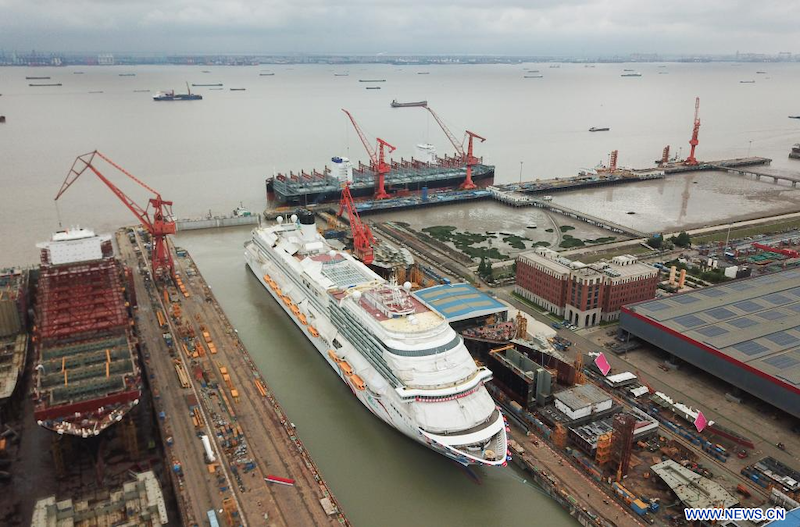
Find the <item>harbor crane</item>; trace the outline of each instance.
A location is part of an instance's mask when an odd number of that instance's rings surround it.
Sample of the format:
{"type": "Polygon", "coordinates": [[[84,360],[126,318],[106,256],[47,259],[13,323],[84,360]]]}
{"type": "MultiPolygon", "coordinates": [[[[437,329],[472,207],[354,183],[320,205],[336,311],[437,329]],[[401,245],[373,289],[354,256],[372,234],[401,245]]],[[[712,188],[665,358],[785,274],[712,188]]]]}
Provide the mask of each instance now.
{"type": "Polygon", "coordinates": [[[354,252],[357,258],[367,265],[371,264],[374,258],[372,245],[375,243],[375,239],[371,231],[367,225],[361,221],[349,188],[349,183],[346,183],[342,190],[342,195],[339,210],[337,216],[341,216],[345,210],[347,210],[353,239],[354,248],[354,252]]]}
{"type": "Polygon", "coordinates": [[[689,143],[691,147],[690,155],[685,160],[686,165],[695,166],[699,163],[695,157],[695,151],[696,147],[699,143],[698,137],[700,125],[699,109],[700,100],[698,96],[696,99],[694,119],[692,138],[689,143]]]}
{"type": "Polygon", "coordinates": [[[174,263],[167,242],[167,235],[176,233],[176,225],[172,217],[172,201],[163,200],[159,193],[101,153],[97,150],[77,157],[55,198],[56,202],[74,182],[89,168],[126,206],[138,219],[150,235],[151,239],[151,263],[154,278],[165,278],[174,276],[174,263]],[[154,195],[149,199],[147,207],[143,208],[135,202],[107,178],[96,166],[96,158],[102,159],[114,168],[154,195]]]}
{"type": "Polygon", "coordinates": [[[477,187],[472,180],[472,167],[481,161],[473,155],[473,140],[478,139],[483,143],[486,139],[475,133],[468,130],[464,133],[468,136],[468,147],[466,152],[464,151],[463,142],[459,142],[454,135],[431,107],[426,105],[424,107],[434,118],[449,140],[456,150],[461,159],[466,165],[466,177],[460,188],[465,189],[473,189],[477,187]]]}
{"type": "Polygon", "coordinates": [[[385,177],[390,171],[390,166],[385,161],[385,148],[389,148],[389,153],[393,152],[396,148],[387,142],[380,138],[376,138],[378,152],[376,155],[376,150],[370,143],[352,115],[348,110],[341,109],[347,115],[356,131],[370,158],[371,162],[371,169],[377,174],[377,180],[374,197],[377,200],[389,198],[389,194],[385,191],[385,177]]]}

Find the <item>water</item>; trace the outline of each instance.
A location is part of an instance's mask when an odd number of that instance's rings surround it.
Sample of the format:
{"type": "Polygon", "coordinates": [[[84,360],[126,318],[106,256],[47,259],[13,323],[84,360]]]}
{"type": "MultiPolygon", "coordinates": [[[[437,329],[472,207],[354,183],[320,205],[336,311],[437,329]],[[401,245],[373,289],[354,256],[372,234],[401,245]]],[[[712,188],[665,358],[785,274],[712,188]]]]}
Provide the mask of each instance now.
{"type": "Polygon", "coordinates": [[[380,525],[388,527],[461,525],[465,526],[520,525],[535,517],[541,525],[566,526],[576,523],[548,497],[522,481],[525,476],[513,469],[475,469],[483,484],[476,484],[462,468],[407,438],[377,419],[353,397],[348,389],[244,265],[242,244],[248,237],[248,229],[234,228],[226,230],[184,233],[176,237],[178,244],[188,249],[275,393],[350,519],[358,526],[380,525]]]}
{"type": "MultiPolygon", "coordinates": [[[[570,175],[607,159],[609,151],[619,148],[621,165],[650,166],[667,143],[686,152],[691,131],[695,96],[701,96],[700,159],[716,159],[754,154],[774,158],[776,167],[800,169],[800,163],[786,158],[800,131],[800,122],[786,117],[800,112],[796,89],[800,81],[800,64],[669,64],[666,75],[654,64],[636,65],[643,78],[621,78],[623,64],[598,65],[594,68],[566,64],[557,69],[531,65],[398,67],[386,65],[355,66],[169,67],[0,68],[0,112],[9,118],[0,128],[0,180],[5,191],[0,193],[2,265],[37,261],[33,241],[45,239],[60,221],[65,225],[80,223],[107,231],[134,218],[93,175],[77,182],[59,202],[59,210],[51,202],[76,155],[98,149],[175,201],[175,212],[180,217],[229,212],[241,202],[255,211],[264,206],[264,176],[280,171],[320,168],[335,154],[365,160],[363,149],[340,107],[350,109],[370,138],[377,134],[398,147],[396,154],[409,157],[418,141],[431,141],[441,153],[454,150],[423,108],[391,109],[390,100],[428,100],[460,139],[466,127],[488,138],[475,151],[497,167],[498,182],[518,181],[521,161],[524,179],[570,175]],[[225,83],[224,90],[194,89],[205,96],[204,101],[156,103],[138,90],[184,90],[186,83],[225,83]],[[63,87],[29,87],[25,76],[50,76],[63,87]],[[380,90],[367,90],[358,78],[385,78],[380,90]],[[541,69],[543,79],[522,79],[525,68],[541,69]],[[610,126],[611,132],[588,133],[590,126],[610,126]],[[229,92],[229,87],[245,87],[245,92],[229,92]],[[273,71],[275,76],[261,77],[259,71],[273,71]],[[334,77],[346,68],[350,77],[334,77]],[[762,66],[769,74],[754,75],[762,66]],[[738,83],[755,78],[756,84],[738,83]],[[136,77],[118,76],[133,71],[136,77]]],[[[136,201],[145,202],[148,193],[131,184],[121,185],[136,201]]],[[[644,186],[632,200],[648,199],[650,187],[644,186]]]]}
{"type": "MultiPolygon", "coordinates": [[[[800,123],[785,117],[799,112],[796,87],[800,82],[800,64],[770,64],[754,84],[738,84],[764,65],[670,64],[669,75],[657,75],[657,65],[639,65],[643,78],[619,78],[623,65],[541,67],[543,79],[523,79],[523,66],[424,66],[430,75],[415,75],[422,67],[349,66],[350,77],[333,77],[345,68],[324,66],[210,67],[84,67],[85,75],[73,75],[74,68],[0,68],[0,113],[8,117],[0,127],[0,244],[0,265],[35,263],[35,242],[46,239],[59,225],[81,224],[105,233],[136,219],[93,174],[84,174],[55,206],[52,201],[75,156],[98,148],[174,202],[178,217],[227,212],[240,204],[257,211],[264,206],[264,177],[274,171],[320,168],[335,154],[365,160],[361,144],[339,108],[351,109],[370,138],[377,134],[398,147],[397,155],[411,156],[415,142],[431,141],[442,154],[453,149],[424,109],[390,109],[389,101],[427,99],[459,137],[466,127],[489,138],[475,151],[497,167],[497,182],[527,179],[569,175],[606,159],[609,151],[619,148],[621,165],[650,166],[665,144],[688,145],[696,95],[702,98],[699,158],[715,159],[753,154],[774,158],[776,168],[800,168],[785,158],[800,132],[800,123]],[[225,90],[195,89],[206,97],[198,102],[153,103],[149,94],[133,90],[182,90],[185,83],[225,83],[225,90]],[[25,75],[50,76],[63,87],[29,88],[25,75]],[[381,90],[366,90],[358,78],[386,78],[381,90]],[[610,126],[610,133],[588,133],[590,126],[610,126]],[[275,71],[275,76],[259,77],[261,70],[275,71]],[[136,77],[117,76],[132,71],[136,77]]],[[[353,398],[243,266],[241,243],[248,237],[245,229],[179,235],[178,242],[190,250],[339,498],[356,525],[448,525],[522,524],[534,518],[543,525],[569,525],[572,521],[548,499],[531,490],[512,470],[481,471],[483,485],[475,485],[459,468],[396,433],[370,415],[353,398]]],[[[685,184],[681,179],[558,196],[592,213],[623,214],[632,207],[638,214],[621,218],[639,229],[648,221],[691,223],[755,208],[796,208],[796,194],[731,176],[697,175],[698,185],[689,184],[686,213],[680,206],[685,184]]],[[[491,230],[530,234],[524,227],[533,219],[543,230],[546,220],[533,211],[517,211],[483,203],[412,213],[421,222],[456,225],[459,217],[472,232],[491,230]]],[[[139,203],[145,204],[149,194],[109,168],[102,171],[139,203]]]]}

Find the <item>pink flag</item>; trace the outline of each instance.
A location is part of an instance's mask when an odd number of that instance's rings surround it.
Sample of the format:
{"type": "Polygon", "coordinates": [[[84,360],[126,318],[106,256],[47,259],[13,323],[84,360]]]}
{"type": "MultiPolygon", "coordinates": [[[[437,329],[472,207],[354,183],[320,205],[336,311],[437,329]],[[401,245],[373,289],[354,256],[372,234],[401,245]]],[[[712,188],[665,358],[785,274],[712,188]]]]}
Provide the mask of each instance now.
{"type": "Polygon", "coordinates": [[[611,369],[611,367],[604,354],[601,352],[594,360],[595,364],[600,370],[604,376],[607,376],[611,369]]]}
{"type": "Polygon", "coordinates": [[[703,414],[702,411],[698,411],[698,417],[694,420],[694,424],[698,432],[702,432],[708,424],[707,420],[703,414]]]}

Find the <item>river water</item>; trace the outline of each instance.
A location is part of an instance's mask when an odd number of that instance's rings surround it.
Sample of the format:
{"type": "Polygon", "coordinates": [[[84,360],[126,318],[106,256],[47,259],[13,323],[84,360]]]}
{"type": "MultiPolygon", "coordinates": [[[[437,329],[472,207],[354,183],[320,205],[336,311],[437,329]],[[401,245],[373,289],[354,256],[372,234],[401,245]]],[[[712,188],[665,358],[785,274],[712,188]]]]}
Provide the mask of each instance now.
{"type": "MultiPolygon", "coordinates": [[[[385,65],[361,66],[170,67],[0,68],[0,114],[8,117],[0,127],[0,265],[36,263],[36,244],[60,226],[83,225],[104,233],[136,220],[94,175],[84,174],[56,205],[52,201],[76,155],[98,149],[172,200],[178,218],[226,213],[241,203],[256,211],[264,206],[264,176],[279,171],[320,168],[335,154],[364,160],[363,149],[340,108],[350,109],[371,138],[377,134],[398,147],[396,155],[411,156],[415,142],[430,141],[442,152],[453,152],[441,131],[423,109],[391,110],[389,101],[427,99],[459,137],[466,127],[488,138],[475,151],[497,167],[497,182],[528,179],[569,175],[606,159],[609,151],[619,148],[621,165],[651,166],[666,144],[686,146],[691,130],[695,96],[702,97],[699,159],[716,159],[754,154],[774,158],[776,168],[800,170],[800,163],[785,158],[800,135],[800,122],[786,118],[799,112],[796,87],[800,84],[800,64],[701,64],[637,65],[641,78],[620,78],[624,65],[565,65],[555,70],[544,65],[399,67],[385,65]],[[197,87],[204,101],[154,104],[145,90],[185,89],[184,83],[224,83],[223,91],[197,87]],[[62,87],[29,87],[25,76],[49,76],[62,87]],[[382,78],[381,90],[367,90],[358,78],[382,78]],[[542,79],[523,79],[524,69],[541,69],[542,79]],[[590,126],[611,126],[608,133],[587,133],[590,126]]],[[[516,524],[569,525],[573,521],[511,470],[480,471],[483,485],[474,484],[463,471],[383,425],[360,406],[243,266],[242,244],[249,236],[246,229],[178,235],[177,242],[189,249],[333,488],[355,525],[459,525],[516,524]]],[[[566,204],[647,231],[740,215],[798,208],[797,193],[783,187],[721,174],[696,174],[663,181],[557,195],[566,204]]],[[[477,233],[493,229],[524,234],[532,221],[540,225],[533,239],[556,241],[539,231],[550,221],[535,211],[513,211],[494,204],[482,203],[393,216],[418,225],[454,225],[477,233]]],[[[148,193],[109,168],[101,169],[138,203],[146,203],[148,193]]],[[[583,237],[600,237],[605,233],[583,230],[583,237]]]]}

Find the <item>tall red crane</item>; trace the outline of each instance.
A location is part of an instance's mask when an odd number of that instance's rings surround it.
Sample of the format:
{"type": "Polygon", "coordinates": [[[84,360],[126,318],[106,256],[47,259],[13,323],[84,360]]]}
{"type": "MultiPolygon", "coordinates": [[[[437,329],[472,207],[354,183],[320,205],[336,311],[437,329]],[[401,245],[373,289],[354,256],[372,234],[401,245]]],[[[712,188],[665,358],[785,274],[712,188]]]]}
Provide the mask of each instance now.
{"type": "Polygon", "coordinates": [[[463,142],[458,142],[455,136],[429,105],[424,108],[429,111],[454,147],[462,160],[466,165],[466,177],[464,183],[462,183],[461,188],[466,189],[473,189],[477,187],[472,180],[472,167],[480,161],[480,160],[473,155],[473,140],[477,138],[483,143],[486,139],[468,130],[465,132],[468,137],[468,149],[465,153],[463,146],[463,142]]]}
{"type": "Polygon", "coordinates": [[[345,210],[347,210],[354,244],[354,253],[363,263],[368,265],[373,262],[373,251],[372,246],[375,242],[374,236],[368,226],[362,222],[359,215],[353,200],[348,183],[343,187],[339,210],[337,215],[341,216],[345,210]]]}
{"type": "Polygon", "coordinates": [[[380,138],[376,138],[378,149],[378,155],[349,111],[341,109],[349,118],[355,129],[371,160],[371,168],[378,176],[376,185],[374,199],[384,199],[389,198],[389,194],[385,191],[385,177],[390,171],[390,167],[385,161],[385,148],[389,148],[389,153],[393,152],[396,148],[387,142],[380,138]]]}
{"type": "Polygon", "coordinates": [[[693,166],[699,164],[695,156],[695,151],[696,147],[699,143],[698,137],[700,125],[699,109],[700,100],[698,96],[696,99],[694,119],[692,138],[689,143],[691,147],[690,155],[685,159],[685,164],[693,166]]]}
{"type": "Polygon", "coordinates": [[[134,214],[151,236],[151,262],[154,277],[163,277],[174,276],[174,263],[167,244],[166,236],[176,232],[176,226],[172,218],[172,201],[163,200],[159,193],[108,158],[97,150],[77,157],[65,179],[55,199],[57,201],[88,167],[127,207],[134,214]],[[155,197],[150,198],[146,209],[136,203],[101,173],[94,163],[96,157],[101,159],[131,179],[140,186],[152,193],[155,197]]]}

